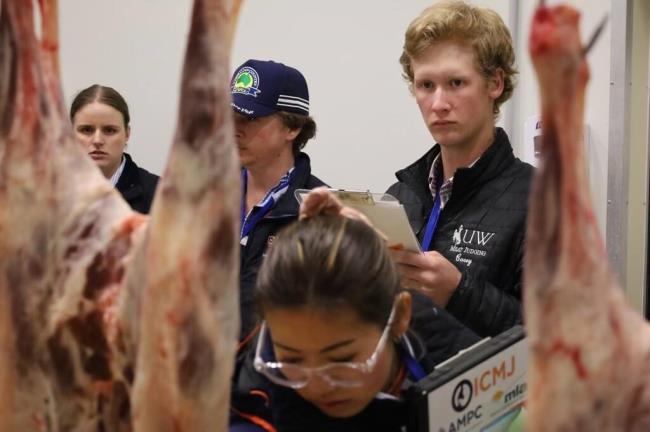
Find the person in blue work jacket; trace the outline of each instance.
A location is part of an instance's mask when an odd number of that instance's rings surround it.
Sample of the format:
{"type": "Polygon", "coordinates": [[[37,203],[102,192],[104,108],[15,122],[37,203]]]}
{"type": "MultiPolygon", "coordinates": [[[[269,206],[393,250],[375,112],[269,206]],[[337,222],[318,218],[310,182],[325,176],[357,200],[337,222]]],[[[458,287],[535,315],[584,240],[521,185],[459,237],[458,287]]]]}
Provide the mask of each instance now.
{"type": "Polygon", "coordinates": [[[294,195],[295,189],[311,189],[325,184],[311,173],[310,158],[300,150],[316,133],[316,124],[309,112],[309,93],[305,77],[296,69],[279,62],[250,59],[235,70],[231,83],[231,105],[234,112],[235,134],[241,166],[242,187],[241,216],[240,308],[241,324],[240,339],[244,340],[255,327],[257,321],[253,306],[252,293],[258,270],[267,248],[273,241],[278,230],[297,218],[299,205],[294,195]]]}
{"type": "Polygon", "coordinates": [[[495,125],[501,106],[511,95],[514,87],[515,63],[513,44],[509,31],[497,13],[459,1],[439,2],[424,10],[407,28],[400,62],[406,79],[435,145],[418,160],[396,173],[398,181],[387,190],[405,206],[412,228],[421,242],[422,254],[405,251],[393,252],[404,285],[422,292],[481,336],[494,336],[522,321],[522,272],[528,198],[533,168],[515,157],[506,132],[495,125]]]}
{"type": "Polygon", "coordinates": [[[315,211],[315,215],[303,218],[281,231],[261,268],[254,296],[264,320],[233,383],[231,431],[308,432],[369,431],[402,432],[409,426],[407,389],[433,371],[434,366],[480,340],[475,334],[421,293],[401,289],[399,276],[384,240],[367,223],[327,211],[315,211]]]}

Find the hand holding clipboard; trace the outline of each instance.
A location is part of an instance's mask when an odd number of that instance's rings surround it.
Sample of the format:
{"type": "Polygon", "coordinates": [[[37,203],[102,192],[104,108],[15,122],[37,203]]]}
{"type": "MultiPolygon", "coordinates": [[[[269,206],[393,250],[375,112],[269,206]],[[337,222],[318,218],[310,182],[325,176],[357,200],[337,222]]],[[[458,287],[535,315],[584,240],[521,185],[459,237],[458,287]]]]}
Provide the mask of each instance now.
{"type": "MultiPolygon", "coordinates": [[[[386,237],[389,249],[403,249],[420,253],[421,251],[419,243],[411,228],[404,208],[395,197],[384,193],[373,193],[366,191],[355,191],[328,189],[327,191],[333,196],[345,207],[351,208],[361,213],[366,220],[386,237]]],[[[345,215],[345,208],[339,208],[335,200],[329,200],[325,195],[318,203],[319,208],[309,210],[316,212],[333,213],[345,215]],[[332,211],[327,211],[330,206],[332,211]]],[[[304,189],[295,190],[296,199],[302,204],[303,200],[311,191],[304,189]]],[[[351,218],[359,219],[359,215],[349,214],[351,218]]],[[[315,193],[321,193],[322,189],[317,189],[315,193]]]]}

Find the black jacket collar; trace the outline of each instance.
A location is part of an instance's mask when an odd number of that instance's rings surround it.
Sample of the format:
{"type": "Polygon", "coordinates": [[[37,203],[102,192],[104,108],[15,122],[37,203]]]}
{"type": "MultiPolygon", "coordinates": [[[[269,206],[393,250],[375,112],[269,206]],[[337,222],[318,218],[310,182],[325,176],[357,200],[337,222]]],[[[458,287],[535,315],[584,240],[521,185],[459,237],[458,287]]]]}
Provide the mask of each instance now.
{"type": "MultiPolygon", "coordinates": [[[[473,189],[477,183],[481,183],[499,174],[505,165],[511,164],[515,157],[507,135],[502,128],[496,127],[494,142],[471,168],[459,168],[454,175],[454,184],[453,189],[456,194],[473,189]]],[[[440,152],[440,144],[435,144],[431,149],[415,162],[403,169],[396,172],[397,179],[405,184],[425,203],[432,201],[428,180],[431,166],[435,158],[440,152]]]]}
{"type": "Polygon", "coordinates": [[[292,178],[288,189],[280,198],[267,217],[281,217],[290,216],[295,217],[298,215],[299,205],[294,193],[296,189],[305,188],[309,181],[311,173],[310,160],[307,154],[301,152],[295,157],[294,167],[295,171],[292,178]]]}
{"type": "Polygon", "coordinates": [[[121,193],[125,200],[129,201],[129,200],[144,194],[144,191],[140,183],[138,168],[137,166],[129,154],[123,153],[125,160],[125,165],[122,174],[121,174],[115,187],[121,193]]]}

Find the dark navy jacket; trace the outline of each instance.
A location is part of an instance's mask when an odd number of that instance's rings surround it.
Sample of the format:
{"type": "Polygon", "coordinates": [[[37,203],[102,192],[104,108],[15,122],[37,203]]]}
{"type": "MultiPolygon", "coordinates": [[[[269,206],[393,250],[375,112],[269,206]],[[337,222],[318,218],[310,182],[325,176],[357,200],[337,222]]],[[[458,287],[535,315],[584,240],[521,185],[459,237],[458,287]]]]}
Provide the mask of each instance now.
{"type": "Polygon", "coordinates": [[[316,187],[326,185],[321,180],[311,174],[310,160],[307,154],[301,152],[295,159],[295,171],[288,189],[280,198],[274,207],[253,228],[249,233],[246,245],[241,247],[240,278],[240,310],[241,324],[240,339],[244,339],[254,327],[257,320],[253,302],[253,292],[258,272],[268,245],[273,241],[277,232],[298,218],[299,204],[294,195],[295,189],[312,189],[316,187]]]}
{"type": "MultiPolygon", "coordinates": [[[[460,168],[454,175],[453,188],[448,202],[440,214],[437,227],[430,249],[437,251],[454,264],[462,273],[460,284],[450,299],[446,309],[480,336],[492,336],[522,322],[521,299],[524,245],[529,192],[533,171],[532,166],[517,159],[514,155],[507,134],[500,128],[496,128],[494,142],[471,168],[460,168]]],[[[395,173],[399,181],[390,187],[387,192],[397,198],[404,205],[412,228],[422,242],[428,218],[433,206],[433,198],[429,188],[428,177],[433,160],[440,152],[440,145],[435,145],[431,150],[413,164],[395,173]]]]}
{"type": "Polygon", "coordinates": [[[134,210],[144,214],[148,214],[154,197],[159,177],[136,165],[129,154],[124,153],[125,161],[124,169],[115,187],[131,207],[134,210]]]}

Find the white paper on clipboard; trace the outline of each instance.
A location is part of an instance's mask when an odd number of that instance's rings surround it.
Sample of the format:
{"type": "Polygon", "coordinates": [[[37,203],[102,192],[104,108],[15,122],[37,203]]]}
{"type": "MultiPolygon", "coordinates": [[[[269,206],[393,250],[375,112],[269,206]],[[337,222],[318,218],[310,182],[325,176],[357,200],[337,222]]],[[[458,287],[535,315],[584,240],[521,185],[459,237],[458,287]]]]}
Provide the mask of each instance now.
{"type": "MultiPolygon", "coordinates": [[[[368,217],[372,224],[387,237],[389,248],[404,249],[416,252],[422,252],[419,243],[410,225],[404,208],[396,198],[386,193],[373,193],[366,191],[353,191],[330,189],[344,205],[358,210],[368,217]]],[[[301,203],[304,198],[311,190],[299,189],[295,191],[295,198],[301,203]]]]}

